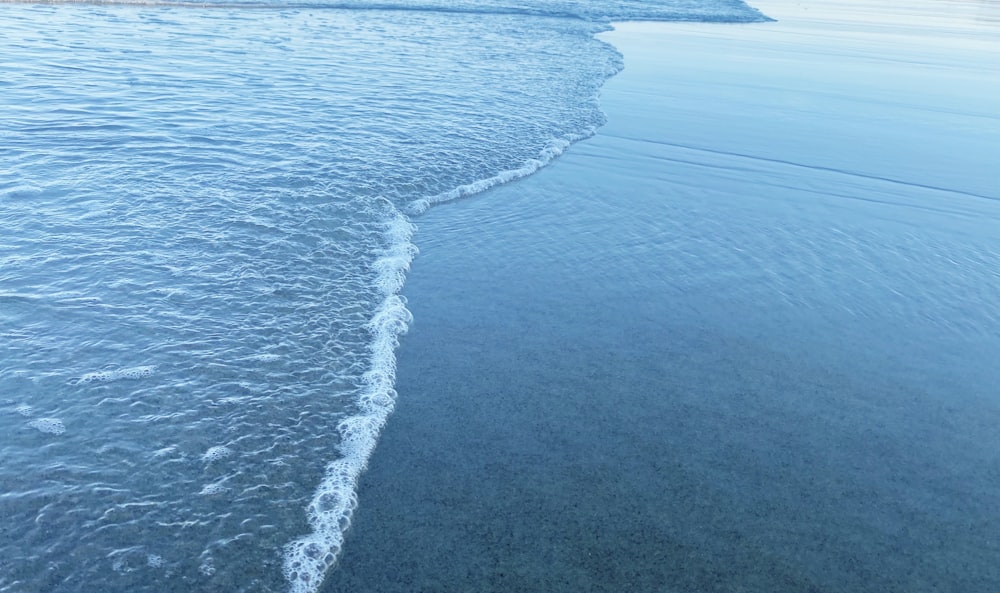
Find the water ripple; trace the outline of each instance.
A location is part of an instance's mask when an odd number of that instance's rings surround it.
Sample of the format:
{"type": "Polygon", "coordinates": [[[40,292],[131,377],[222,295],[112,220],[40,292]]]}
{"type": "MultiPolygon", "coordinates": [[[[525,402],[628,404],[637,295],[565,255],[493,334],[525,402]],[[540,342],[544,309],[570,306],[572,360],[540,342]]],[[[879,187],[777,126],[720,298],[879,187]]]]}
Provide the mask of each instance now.
{"type": "Polygon", "coordinates": [[[401,209],[518,171],[532,170],[603,121],[595,99],[601,83],[621,67],[619,54],[592,37],[601,26],[574,19],[402,11],[190,10],[169,7],[7,6],[0,32],[4,91],[0,96],[5,170],[0,177],[0,394],[10,400],[0,407],[2,497],[0,592],[59,591],[286,590],[281,551],[305,553],[311,568],[296,567],[295,585],[310,591],[333,562],[353,506],[354,487],[394,402],[394,348],[410,317],[397,293],[416,250],[410,242],[414,228],[401,209]]]}

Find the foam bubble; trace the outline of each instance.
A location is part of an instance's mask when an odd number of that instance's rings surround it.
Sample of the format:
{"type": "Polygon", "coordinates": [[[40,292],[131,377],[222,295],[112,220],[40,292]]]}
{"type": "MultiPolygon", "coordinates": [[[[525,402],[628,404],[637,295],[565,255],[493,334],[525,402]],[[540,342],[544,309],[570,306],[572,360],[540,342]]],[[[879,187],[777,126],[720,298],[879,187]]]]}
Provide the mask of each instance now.
{"type": "Polygon", "coordinates": [[[27,425],[44,433],[56,435],[62,435],[65,431],[65,426],[61,420],[54,418],[39,418],[29,422],[27,425]]]}
{"type": "Polygon", "coordinates": [[[207,484],[199,491],[199,495],[205,496],[209,496],[219,494],[228,490],[228,488],[223,485],[223,482],[216,482],[214,483],[207,484]]]}
{"type": "Polygon", "coordinates": [[[119,378],[126,379],[139,379],[151,376],[155,370],[155,366],[147,365],[124,369],[117,371],[119,378]]]}
{"type": "Polygon", "coordinates": [[[280,360],[281,356],[276,354],[268,353],[263,353],[251,356],[248,359],[261,362],[274,362],[280,360]]]}
{"type": "Polygon", "coordinates": [[[435,204],[450,201],[480,193],[490,189],[533,174],[559,156],[573,143],[593,136],[597,128],[589,128],[582,133],[553,139],[548,146],[541,150],[536,158],[527,160],[520,167],[502,171],[491,177],[477,180],[473,182],[433,196],[412,201],[407,205],[406,212],[412,215],[419,215],[435,204]]]}
{"type": "Polygon", "coordinates": [[[164,566],[164,560],[162,556],[155,554],[148,554],[146,558],[147,566],[154,568],[158,568],[164,566]]]}
{"type": "Polygon", "coordinates": [[[33,407],[29,405],[25,404],[21,404],[15,407],[15,411],[22,416],[26,417],[30,416],[33,412],[33,407]]]}
{"type": "Polygon", "coordinates": [[[390,245],[373,264],[373,268],[377,273],[376,285],[384,296],[394,294],[401,289],[413,258],[417,255],[418,249],[410,242],[415,228],[402,214],[397,214],[393,220],[388,223],[385,235],[390,245]]]}
{"type": "Polygon", "coordinates": [[[343,546],[344,536],[357,503],[357,483],[377,442],[379,434],[394,406],[396,394],[394,389],[396,364],[394,352],[401,334],[405,333],[412,318],[402,297],[395,293],[402,285],[404,274],[417,250],[409,243],[414,227],[396,210],[386,225],[385,238],[389,246],[384,257],[376,261],[377,284],[387,295],[367,325],[373,340],[368,344],[371,355],[369,369],[364,376],[364,386],[357,400],[362,413],[342,420],[338,425],[340,458],[330,463],[321,482],[307,508],[307,515],[312,532],[287,544],[284,549],[284,572],[292,593],[314,593],[318,590],[324,575],[335,563],[343,546]]]}
{"type": "Polygon", "coordinates": [[[213,446],[206,451],[202,457],[202,461],[211,462],[228,457],[232,454],[232,450],[224,446],[213,446]]]}
{"type": "Polygon", "coordinates": [[[145,378],[151,376],[154,372],[156,367],[152,365],[147,365],[116,370],[106,371],[100,371],[83,374],[78,381],[79,384],[87,384],[95,382],[109,382],[124,379],[128,379],[132,380],[145,378]]]}
{"type": "Polygon", "coordinates": [[[79,379],[79,383],[85,384],[93,382],[107,382],[113,380],[114,372],[108,372],[100,371],[98,372],[93,372],[85,374],[79,379]]]}

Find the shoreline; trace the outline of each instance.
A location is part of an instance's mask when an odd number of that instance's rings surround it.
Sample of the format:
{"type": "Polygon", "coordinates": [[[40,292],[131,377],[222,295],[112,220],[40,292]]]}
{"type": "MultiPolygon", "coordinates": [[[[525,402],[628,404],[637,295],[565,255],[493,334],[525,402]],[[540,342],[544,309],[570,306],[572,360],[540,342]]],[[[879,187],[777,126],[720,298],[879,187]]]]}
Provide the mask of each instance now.
{"type": "Polygon", "coordinates": [[[605,38],[625,54],[626,69],[603,87],[607,125],[535,175],[429,211],[417,220],[419,255],[403,289],[415,319],[396,354],[399,400],[361,481],[360,503],[339,564],[328,576],[322,591],[805,591],[994,591],[1000,584],[990,502],[1000,479],[994,455],[1000,406],[989,386],[1000,382],[990,363],[1000,351],[994,305],[976,300],[997,245],[989,232],[1000,217],[986,166],[997,145],[988,133],[1000,118],[981,90],[995,84],[961,38],[919,50],[929,33],[852,18],[810,17],[789,1],[762,6],[779,24],[619,23],[605,38]],[[903,32],[915,42],[895,46],[903,32]],[[921,59],[899,61],[912,49],[921,59]]]}

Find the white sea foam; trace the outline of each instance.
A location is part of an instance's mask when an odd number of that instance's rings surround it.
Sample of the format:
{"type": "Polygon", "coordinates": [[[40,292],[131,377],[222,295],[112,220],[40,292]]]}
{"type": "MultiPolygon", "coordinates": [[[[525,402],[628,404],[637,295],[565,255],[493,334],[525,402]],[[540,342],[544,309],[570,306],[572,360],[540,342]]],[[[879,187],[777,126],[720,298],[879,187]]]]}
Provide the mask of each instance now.
{"type": "Polygon", "coordinates": [[[378,274],[377,284],[387,295],[368,324],[373,339],[369,346],[371,355],[369,371],[364,375],[364,386],[357,400],[361,413],[341,421],[338,426],[340,458],[328,464],[324,477],[307,508],[307,516],[313,532],[286,545],[284,551],[284,571],[292,593],[313,593],[318,590],[324,575],[335,563],[341,551],[345,533],[357,504],[357,483],[377,442],[382,428],[394,407],[396,393],[394,389],[396,362],[394,353],[400,335],[406,332],[412,317],[406,308],[404,299],[396,293],[402,285],[403,276],[417,250],[409,243],[414,226],[396,210],[384,229],[388,255],[373,264],[378,274]]]}
{"type": "Polygon", "coordinates": [[[389,247],[383,251],[383,255],[374,262],[373,267],[377,274],[377,285],[382,294],[387,296],[399,292],[405,280],[405,276],[413,259],[419,251],[411,241],[415,227],[401,214],[397,214],[389,224],[386,231],[389,247]]]}
{"type": "Polygon", "coordinates": [[[213,462],[228,457],[232,454],[232,450],[224,446],[213,446],[206,451],[202,456],[202,460],[208,462],[213,462]]]}
{"type": "MultiPolygon", "coordinates": [[[[377,442],[378,437],[395,404],[395,352],[399,336],[406,332],[412,318],[405,306],[405,300],[397,294],[402,287],[410,264],[418,251],[411,241],[415,227],[404,215],[388,205],[392,213],[384,231],[387,247],[372,265],[377,274],[376,285],[386,297],[368,324],[373,338],[370,345],[371,365],[364,377],[364,387],[356,400],[362,412],[343,420],[338,424],[340,458],[328,464],[324,477],[306,511],[313,532],[286,545],[284,552],[284,572],[292,593],[313,593],[318,590],[324,575],[335,563],[342,549],[345,534],[357,503],[357,483],[377,442]]],[[[582,134],[554,140],[538,156],[521,166],[429,198],[414,201],[406,207],[410,214],[420,214],[433,205],[471,195],[532,174],[559,156],[574,142],[594,135],[594,128],[582,134]]]]}
{"type": "Polygon", "coordinates": [[[596,128],[590,128],[583,133],[555,139],[533,159],[528,160],[520,167],[503,171],[492,177],[478,180],[431,197],[418,199],[407,205],[407,212],[412,215],[419,215],[435,204],[451,201],[483,192],[496,186],[529,176],[548,164],[563,153],[573,143],[591,137],[596,132],[596,128]]]}
{"type": "MultiPolygon", "coordinates": [[[[9,363],[39,372],[37,390],[1,384],[2,391],[37,408],[29,418],[7,413],[28,445],[54,442],[58,448],[23,447],[29,466],[46,473],[52,455],[72,454],[71,439],[99,433],[113,436],[92,459],[68,459],[95,484],[107,484],[114,492],[72,492],[53,501],[49,516],[62,516],[63,540],[83,533],[89,544],[68,563],[61,549],[27,537],[0,542],[0,549],[17,574],[41,575],[55,562],[66,582],[87,582],[97,565],[110,570],[106,551],[129,542],[148,542],[150,530],[175,529],[186,537],[136,550],[120,567],[136,569],[129,578],[104,578],[104,590],[156,591],[171,587],[160,578],[175,570],[181,582],[199,582],[229,590],[260,588],[240,566],[266,563],[268,551],[258,546],[219,547],[218,542],[231,540],[239,517],[280,516],[307,505],[311,526],[289,533],[279,520],[255,530],[289,545],[287,566],[295,565],[297,590],[319,589],[324,569],[335,562],[356,502],[357,480],[395,403],[395,342],[411,320],[398,293],[416,250],[411,241],[414,227],[405,216],[363,211],[373,195],[388,195],[398,205],[467,183],[453,196],[468,195],[532,173],[564,150],[569,140],[544,150],[550,138],[567,137],[600,119],[589,97],[599,86],[609,51],[585,35],[597,26],[559,18],[508,28],[510,17],[465,19],[424,13],[377,17],[384,45],[370,52],[371,31],[336,10],[287,21],[303,40],[293,48],[273,35],[271,19],[239,13],[240,36],[229,34],[232,22],[191,13],[184,26],[213,42],[215,62],[203,60],[201,43],[175,47],[154,33],[172,25],[152,18],[134,24],[155,34],[139,36],[88,12],[68,15],[59,33],[67,44],[132,48],[137,37],[150,52],[108,54],[135,68],[126,92],[157,94],[156,102],[131,101],[129,113],[110,112],[82,135],[46,134],[61,150],[95,147],[129,154],[83,180],[70,163],[51,168],[54,181],[70,176],[85,208],[32,186],[30,198],[3,202],[11,221],[13,289],[49,297],[65,288],[105,303],[96,310],[76,305],[57,319],[32,319],[44,301],[9,301],[16,337],[9,363]],[[193,130],[181,144],[163,141],[163,125],[190,129],[190,105],[227,104],[209,131],[193,130]],[[193,83],[178,89],[141,73],[162,71],[164,58],[190,65],[193,83]],[[348,55],[366,77],[323,77],[319,55],[348,55]],[[419,102],[355,102],[355,91],[379,93],[411,84],[419,102]],[[508,68],[453,68],[470,60],[468,39],[483,40],[483,55],[502,57],[508,68]],[[64,414],[70,431],[61,438],[25,430],[28,420],[64,414]],[[327,473],[303,484],[289,478],[327,451],[322,439],[341,445],[339,455],[319,458],[327,473]],[[417,61],[397,41],[418,30],[434,31],[417,61]],[[50,404],[56,400],[98,412],[83,426],[50,404]],[[54,385],[40,369],[52,368],[67,351],[75,367],[54,385]],[[287,79],[284,58],[294,59],[313,86],[287,79]],[[38,230],[65,234],[48,237],[54,256],[38,259],[38,230]],[[125,506],[124,500],[162,501],[162,512],[125,506]],[[249,84],[230,105],[227,80],[249,84]],[[164,569],[148,568],[152,550],[167,558],[164,569]],[[207,452],[212,445],[233,445],[228,458],[207,452]],[[325,110],[313,109],[317,93],[334,101],[325,110]],[[121,117],[134,141],[121,147],[121,117]],[[206,544],[219,553],[219,562],[198,553],[206,544]],[[118,193],[104,191],[116,180],[127,181],[118,193]],[[208,438],[191,450],[191,434],[208,438]],[[189,167],[161,167],[163,162],[187,162],[189,167]],[[110,505],[98,523],[87,518],[110,505]]],[[[74,92],[54,76],[27,77],[0,92],[0,103],[23,106],[42,93],[72,104],[74,92]]],[[[7,144],[34,146],[53,115],[42,108],[29,113],[7,144]]],[[[87,89],[120,91],[120,67],[79,72],[87,89]]],[[[59,48],[40,41],[10,48],[40,63],[58,61],[59,48]]],[[[41,14],[17,24],[30,33],[52,16],[41,14]]],[[[430,0],[438,5],[477,4],[468,0],[430,0]]]]}
{"type": "Polygon", "coordinates": [[[88,384],[94,382],[108,382],[126,379],[134,380],[149,377],[154,373],[156,367],[152,365],[148,365],[122,369],[87,373],[80,377],[78,381],[79,384],[88,384]]]}
{"type": "Polygon", "coordinates": [[[64,423],[60,419],[54,418],[39,418],[29,422],[28,426],[47,434],[60,435],[66,431],[64,423]]]}
{"type": "Polygon", "coordinates": [[[228,488],[224,485],[224,481],[220,481],[204,485],[202,489],[199,491],[199,495],[204,496],[210,496],[214,495],[219,494],[228,490],[228,488]]]}
{"type": "Polygon", "coordinates": [[[15,407],[15,411],[22,416],[26,417],[30,416],[33,412],[33,407],[29,405],[25,404],[21,404],[15,407]]]}

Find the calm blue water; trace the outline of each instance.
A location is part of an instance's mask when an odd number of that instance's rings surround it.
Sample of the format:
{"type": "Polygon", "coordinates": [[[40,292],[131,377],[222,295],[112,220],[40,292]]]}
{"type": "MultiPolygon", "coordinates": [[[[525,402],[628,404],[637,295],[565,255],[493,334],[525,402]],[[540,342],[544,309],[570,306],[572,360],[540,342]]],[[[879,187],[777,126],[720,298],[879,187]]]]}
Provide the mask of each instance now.
{"type": "Polygon", "coordinates": [[[410,320],[399,290],[415,250],[409,216],[432,205],[529,174],[604,123],[596,101],[601,84],[621,68],[620,54],[593,36],[610,17],[738,21],[764,18],[739,2],[444,2],[317,5],[109,5],[4,5],[0,24],[0,442],[0,592],[141,591],[315,591],[336,559],[356,500],[356,481],[394,404],[395,344],[410,320]]]}

